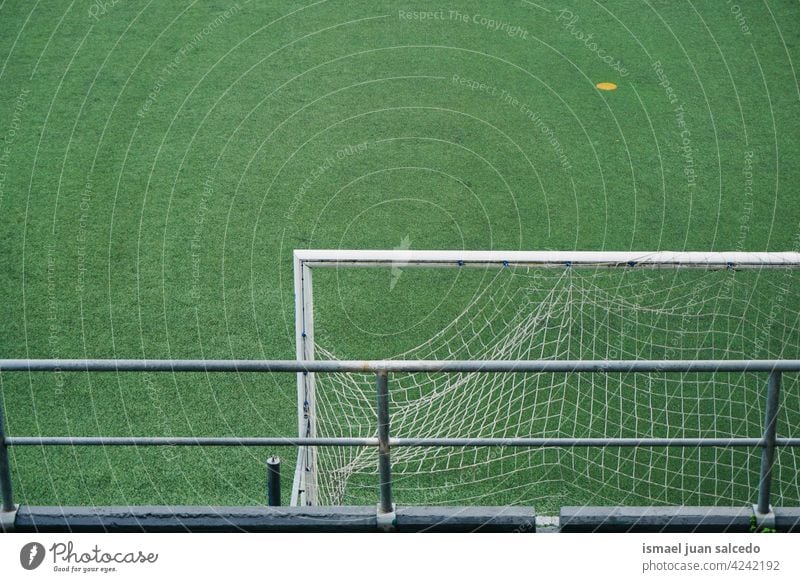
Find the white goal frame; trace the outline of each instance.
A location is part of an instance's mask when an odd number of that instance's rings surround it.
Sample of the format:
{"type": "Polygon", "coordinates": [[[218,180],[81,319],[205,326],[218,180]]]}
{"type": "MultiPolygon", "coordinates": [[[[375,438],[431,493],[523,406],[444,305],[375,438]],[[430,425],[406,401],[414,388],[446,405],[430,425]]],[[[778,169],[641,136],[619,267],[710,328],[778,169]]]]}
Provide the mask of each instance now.
{"type": "MultiPolygon", "coordinates": [[[[404,268],[423,267],[457,268],[472,267],[601,268],[698,268],[708,270],[778,268],[800,268],[800,252],[684,252],[662,251],[651,252],[563,251],[469,251],[447,250],[322,250],[302,249],[294,251],[294,282],[296,341],[296,356],[299,361],[314,360],[313,268],[338,267],[400,267],[404,268]]],[[[317,505],[316,452],[313,446],[299,446],[291,498],[291,505],[317,505]]],[[[300,372],[297,376],[297,389],[298,437],[316,438],[316,417],[315,381],[313,372],[300,372]]]]}

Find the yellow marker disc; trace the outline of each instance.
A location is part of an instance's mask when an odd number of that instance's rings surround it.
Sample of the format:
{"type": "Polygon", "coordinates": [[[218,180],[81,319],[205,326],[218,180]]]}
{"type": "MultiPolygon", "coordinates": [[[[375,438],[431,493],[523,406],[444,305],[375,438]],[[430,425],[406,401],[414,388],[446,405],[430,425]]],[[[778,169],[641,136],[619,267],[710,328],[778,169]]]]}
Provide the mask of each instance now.
{"type": "Polygon", "coordinates": [[[617,89],[617,85],[613,83],[609,82],[600,82],[595,86],[599,89],[605,91],[612,91],[617,89]]]}

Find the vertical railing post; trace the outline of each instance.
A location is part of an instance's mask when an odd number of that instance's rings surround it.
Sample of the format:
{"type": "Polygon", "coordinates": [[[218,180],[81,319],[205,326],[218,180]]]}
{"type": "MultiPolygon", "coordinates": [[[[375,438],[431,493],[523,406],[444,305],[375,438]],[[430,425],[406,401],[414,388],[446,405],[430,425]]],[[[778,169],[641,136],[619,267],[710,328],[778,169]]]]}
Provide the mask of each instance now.
{"type": "Polygon", "coordinates": [[[7,445],[6,443],[4,409],[2,398],[0,398],[0,495],[2,498],[0,501],[0,511],[5,512],[11,512],[15,510],[15,506],[13,502],[13,497],[10,468],[7,445]]]}
{"type": "Polygon", "coordinates": [[[390,458],[389,435],[390,431],[389,408],[388,375],[387,371],[381,371],[376,374],[378,433],[379,449],[378,462],[380,485],[380,492],[379,513],[388,514],[393,513],[394,509],[392,497],[391,467],[390,458]]]}
{"type": "Polygon", "coordinates": [[[281,482],[280,469],[281,465],[280,458],[273,455],[268,458],[267,463],[267,498],[269,506],[281,506],[281,482]]]}
{"type": "Polygon", "coordinates": [[[770,494],[774,461],[777,429],[777,422],[781,376],[781,371],[772,371],[769,376],[765,412],[762,452],[757,509],[758,514],[767,514],[771,512],[770,501],[770,494]]]}

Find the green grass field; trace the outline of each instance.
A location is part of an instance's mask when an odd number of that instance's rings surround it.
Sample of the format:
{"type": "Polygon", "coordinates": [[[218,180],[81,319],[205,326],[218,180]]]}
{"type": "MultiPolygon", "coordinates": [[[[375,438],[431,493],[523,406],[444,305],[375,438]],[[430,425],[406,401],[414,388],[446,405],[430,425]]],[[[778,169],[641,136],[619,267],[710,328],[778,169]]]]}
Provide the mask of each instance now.
{"type": "MultiPolygon", "coordinates": [[[[485,3],[444,1],[423,15],[424,3],[322,1],[311,3],[246,1],[0,1],[0,251],[0,358],[294,358],[293,248],[515,249],[780,251],[800,249],[800,87],[800,7],[790,0],[759,3],[646,1],[485,3]],[[614,82],[616,91],[599,91],[599,82],[614,82]]],[[[3,374],[0,382],[10,435],[295,435],[296,388],[292,375],[3,374]]],[[[16,502],[39,504],[255,504],[264,502],[264,459],[273,449],[11,449],[16,502]]],[[[388,276],[352,290],[339,303],[334,284],[319,299],[344,306],[351,318],[333,317],[323,336],[353,357],[388,355],[426,340],[470,295],[437,282],[447,293],[414,294],[414,303],[389,302],[388,276]],[[407,324],[421,313],[433,315],[407,335],[380,336],[407,324]]],[[[553,485],[553,505],[585,502],[598,483],[553,485]]],[[[294,450],[281,449],[287,481],[294,468],[294,450]]],[[[525,493],[509,493],[500,502],[530,502],[525,493]]],[[[723,504],[747,494],[724,491],[723,504]]],[[[800,304],[781,306],[795,316],[800,304]]]]}

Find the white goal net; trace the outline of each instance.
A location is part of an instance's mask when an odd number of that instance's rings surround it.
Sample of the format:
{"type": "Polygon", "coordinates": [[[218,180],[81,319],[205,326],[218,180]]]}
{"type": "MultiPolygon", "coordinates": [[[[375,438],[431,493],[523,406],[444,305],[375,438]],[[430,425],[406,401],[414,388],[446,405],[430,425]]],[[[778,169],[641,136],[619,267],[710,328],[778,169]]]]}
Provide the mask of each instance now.
{"type": "MultiPolygon", "coordinates": [[[[296,262],[300,286],[306,284],[305,311],[300,301],[298,353],[304,359],[610,360],[793,359],[800,357],[800,254],[591,253],[404,253],[305,251],[296,262]],[[372,334],[360,343],[341,336],[362,335],[356,307],[343,305],[343,298],[370,292],[380,294],[378,311],[364,315],[377,330],[391,325],[404,330],[400,335],[372,334]],[[318,281],[311,299],[310,270],[324,266],[336,267],[329,294],[318,281]],[[426,311],[425,325],[403,325],[402,319],[415,312],[414,297],[426,311]],[[410,270],[397,282],[397,265],[410,270]],[[353,266],[379,267],[368,271],[343,268],[353,266]]],[[[765,373],[409,373],[390,376],[392,437],[507,437],[714,438],[761,437],[767,379],[765,373]]],[[[463,504],[485,505],[534,504],[542,512],[564,505],[742,505],[755,501],[761,450],[729,447],[609,447],[543,448],[495,447],[401,447],[391,449],[396,502],[408,505],[463,504]]],[[[368,437],[376,435],[374,374],[332,373],[301,377],[301,432],[326,437],[368,437]]],[[[320,447],[305,453],[306,469],[314,472],[300,488],[314,493],[304,502],[325,505],[375,503],[376,451],[371,447],[320,447]]],[[[788,446],[779,450],[773,479],[774,505],[800,505],[800,457],[788,446]]],[[[779,437],[800,436],[800,396],[795,374],[785,374],[778,425],[779,437]]]]}

